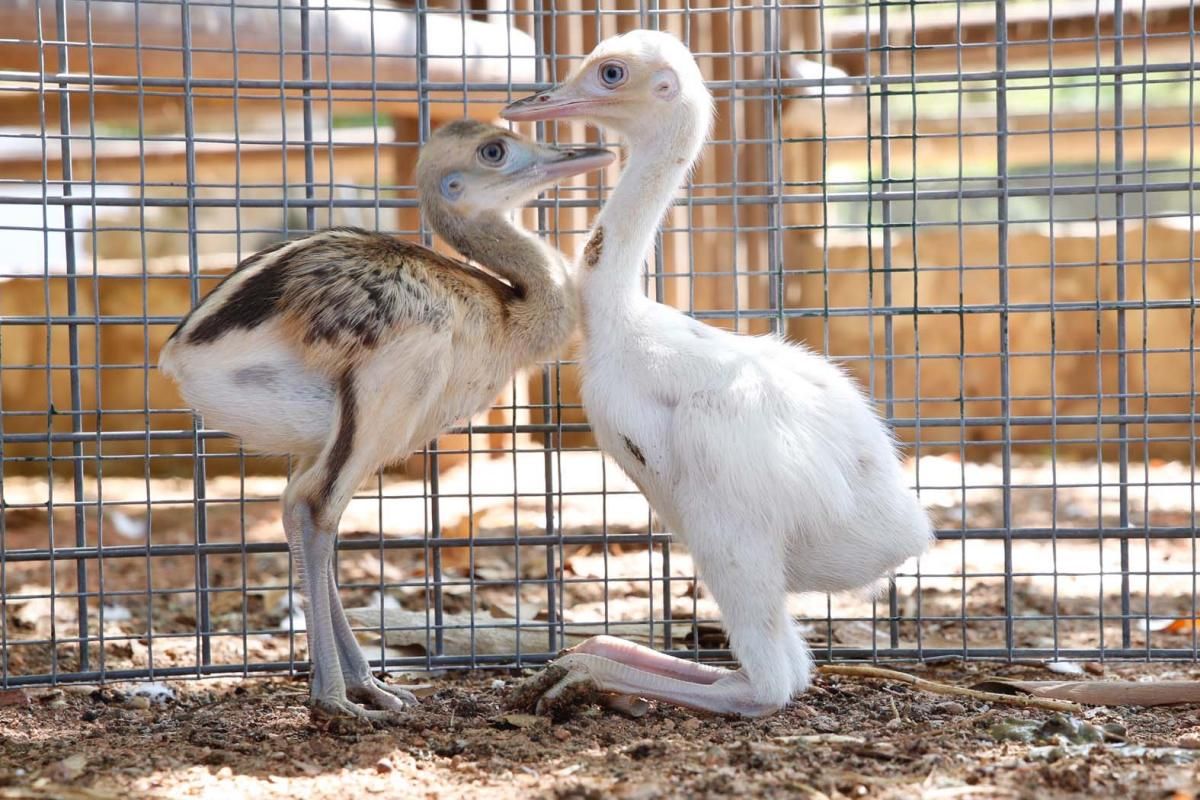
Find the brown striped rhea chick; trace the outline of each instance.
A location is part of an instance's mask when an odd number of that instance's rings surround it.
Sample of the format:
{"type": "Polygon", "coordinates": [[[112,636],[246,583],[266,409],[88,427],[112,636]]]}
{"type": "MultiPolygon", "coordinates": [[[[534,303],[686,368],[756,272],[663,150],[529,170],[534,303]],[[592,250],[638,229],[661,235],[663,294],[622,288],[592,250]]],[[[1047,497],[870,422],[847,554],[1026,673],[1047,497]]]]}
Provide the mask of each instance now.
{"type": "Polygon", "coordinates": [[[371,674],[341,607],[332,566],[338,522],[357,487],[381,466],[401,459],[456,423],[485,409],[517,369],[554,355],[572,333],[577,313],[568,264],[559,253],[510,221],[508,214],[557,180],[611,164],[613,154],[601,149],[547,146],[482,123],[461,121],[440,128],[423,148],[416,171],[421,205],[434,230],[463,253],[505,280],[407,241],[355,228],[335,228],[269,247],[245,259],[180,325],[163,350],[159,367],[176,380],[186,401],[212,425],[240,436],[248,450],[292,455],[296,466],[282,498],[284,527],[307,601],[312,707],[326,713],[380,719],[416,701],[410,693],[379,681],[371,674]],[[370,711],[353,700],[377,706],[370,711]]]}

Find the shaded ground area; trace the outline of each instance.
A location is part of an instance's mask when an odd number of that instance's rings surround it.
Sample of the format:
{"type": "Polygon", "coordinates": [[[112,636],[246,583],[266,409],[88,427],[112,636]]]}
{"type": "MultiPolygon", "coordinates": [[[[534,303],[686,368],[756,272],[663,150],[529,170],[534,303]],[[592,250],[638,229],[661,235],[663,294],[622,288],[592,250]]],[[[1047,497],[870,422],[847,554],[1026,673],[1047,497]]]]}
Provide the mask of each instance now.
{"type": "MultiPolygon", "coordinates": [[[[304,682],[288,679],[179,682],[166,687],[170,695],[137,687],[66,687],[0,695],[9,704],[0,708],[0,798],[246,797],[250,798],[465,797],[625,798],[770,796],[820,798],[1193,798],[1198,789],[1200,745],[1200,708],[1109,708],[1087,711],[1090,723],[1123,732],[1130,744],[1078,746],[998,741],[996,732],[1020,729],[1012,720],[1049,720],[1053,712],[1029,711],[927,694],[899,684],[822,676],[808,695],[785,711],[766,720],[746,721],[659,707],[637,720],[586,707],[562,722],[511,714],[502,707],[505,690],[517,680],[515,673],[477,671],[438,677],[421,705],[395,727],[331,729],[309,720],[304,682]]],[[[966,686],[986,674],[1054,678],[1042,668],[974,664],[936,667],[900,665],[925,677],[966,686]]],[[[1092,666],[1111,678],[1200,678],[1198,667],[1159,665],[1092,666]]]]}

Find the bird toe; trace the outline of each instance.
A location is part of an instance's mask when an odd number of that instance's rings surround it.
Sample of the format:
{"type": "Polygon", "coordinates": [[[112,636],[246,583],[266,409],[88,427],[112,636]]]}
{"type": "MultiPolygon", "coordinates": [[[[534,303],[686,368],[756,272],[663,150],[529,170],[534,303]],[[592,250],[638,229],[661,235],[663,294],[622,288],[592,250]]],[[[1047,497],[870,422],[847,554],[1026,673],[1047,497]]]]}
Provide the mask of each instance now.
{"type": "Polygon", "coordinates": [[[516,686],[509,695],[505,703],[506,707],[513,710],[528,710],[533,709],[545,693],[567,675],[568,670],[555,664],[550,665],[528,677],[516,686]]]}
{"type": "Polygon", "coordinates": [[[383,711],[398,712],[404,712],[411,706],[417,703],[416,697],[408,691],[383,685],[371,684],[347,689],[348,698],[357,702],[371,705],[383,711]]]}
{"type": "Polygon", "coordinates": [[[542,694],[535,706],[535,713],[558,719],[569,716],[578,706],[590,703],[603,703],[604,698],[590,675],[583,672],[568,671],[566,675],[542,694]]]}
{"type": "Polygon", "coordinates": [[[360,729],[370,729],[396,723],[403,718],[395,709],[368,709],[343,697],[310,698],[308,704],[311,720],[320,726],[340,732],[354,732],[360,729]]]}

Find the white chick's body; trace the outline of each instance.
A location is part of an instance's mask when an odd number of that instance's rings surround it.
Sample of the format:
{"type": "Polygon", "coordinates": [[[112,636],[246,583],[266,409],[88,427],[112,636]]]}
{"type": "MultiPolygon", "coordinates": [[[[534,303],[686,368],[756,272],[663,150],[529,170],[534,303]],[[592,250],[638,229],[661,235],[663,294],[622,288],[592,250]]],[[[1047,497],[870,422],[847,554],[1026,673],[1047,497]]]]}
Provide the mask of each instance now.
{"type": "Polygon", "coordinates": [[[718,603],[740,670],[728,671],[674,659],[610,639],[582,645],[556,663],[575,672],[545,694],[550,698],[571,682],[585,678],[603,690],[660,699],[700,709],[756,716],[776,710],[809,686],[812,658],[785,605],[788,592],[833,592],[872,586],[931,543],[931,527],[898,462],[892,436],[858,388],[837,365],[801,346],[773,337],[750,337],[716,329],[642,295],[639,275],[660,221],[704,143],[711,119],[711,98],[688,49],[668,34],[637,31],[602,42],[573,77],[556,89],[510,106],[505,115],[517,120],[577,116],[618,130],[628,142],[630,156],[618,185],[596,221],[578,271],[584,330],[583,402],[600,445],[639,486],[662,521],[688,545],[699,574],[718,603]],[[643,107],[620,112],[623,94],[641,98],[643,107]],[[605,72],[620,69],[619,84],[606,93],[605,72]]]}

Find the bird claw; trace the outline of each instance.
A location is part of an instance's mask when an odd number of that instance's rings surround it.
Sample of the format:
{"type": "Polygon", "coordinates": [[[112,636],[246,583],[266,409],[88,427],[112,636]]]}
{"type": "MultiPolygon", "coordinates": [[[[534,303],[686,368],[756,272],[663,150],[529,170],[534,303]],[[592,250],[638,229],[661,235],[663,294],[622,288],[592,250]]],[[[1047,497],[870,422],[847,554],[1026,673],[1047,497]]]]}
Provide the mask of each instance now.
{"type": "Polygon", "coordinates": [[[346,688],[348,698],[363,703],[369,703],[385,711],[399,713],[406,711],[408,707],[418,705],[418,700],[414,694],[408,690],[401,687],[390,685],[372,675],[366,682],[360,685],[346,688]]]}
{"type": "Polygon", "coordinates": [[[311,698],[307,703],[312,721],[327,727],[341,729],[348,728],[352,730],[360,727],[376,728],[391,724],[396,724],[403,720],[403,716],[394,710],[380,710],[368,709],[345,698],[332,697],[311,698]]]}
{"type": "Polygon", "coordinates": [[[568,674],[568,670],[555,664],[551,663],[542,670],[528,677],[516,686],[505,703],[506,707],[513,710],[528,710],[535,707],[545,693],[568,674]]]}
{"type": "Polygon", "coordinates": [[[568,716],[574,707],[592,702],[602,702],[601,694],[591,676],[583,672],[567,670],[565,675],[544,692],[536,702],[535,714],[557,718],[568,716]]]}
{"type": "Polygon", "coordinates": [[[600,689],[586,669],[574,665],[567,667],[553,662],[543,670],[529,677],[515,688],[505,705],[513,709],[533,709],[536,714],[560,718],[569,715],[574,707],[588,703],[595,703],[635,718],[644,716],[650,706],[640,698],[606,692],[600,689]]]}

